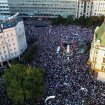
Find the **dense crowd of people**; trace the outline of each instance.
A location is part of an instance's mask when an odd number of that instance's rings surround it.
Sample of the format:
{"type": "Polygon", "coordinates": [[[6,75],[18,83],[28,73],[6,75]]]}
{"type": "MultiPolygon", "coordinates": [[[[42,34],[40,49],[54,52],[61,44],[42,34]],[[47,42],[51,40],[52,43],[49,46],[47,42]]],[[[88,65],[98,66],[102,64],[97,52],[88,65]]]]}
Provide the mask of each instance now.
{"type": "MultiPolygon", "coordinates": [[[[45,76],[45,97],[51,96],[55,96],[55,98],[53,99],[49,99],[46,103],[46,105],[105,105],[105,97],[101,94],[104,92],[105,88],[105,84],[101,82],[96,80],[91,74],[90,72],[90,68],[86,63],[89,57],[89,52],[88,48],[93,38],[94,30],[91,28],[86,28],[79,26],[73,25],[65,26],[61,25],[57,26],[51,26],[47,23],[47,27],[36,27],[34,24],[35,20],[28,20],[28,22],[26,21],[25,25],[26,33],[27,37],[30,37],[37,38],[37,42],[39,46],[38,54],[37,58],[32,61],[30,65],[35,66],[39,66],[44,67],[46,71],[45,76]],[[70,49],[72,53],[69,57],[69,61],[67,58],[66,53],[64,54],[63,50],[61,49],[59,53],[60,54],[56,53],[57,47],[60,46],[61,48],[65,47],[65,42],[67,48],[67,44],[70,44],[70,49]],[[81,49],[86,49],[84,50],[86,51],[81,53],[81,49]]],[[[39,23],[44,24],[47,22],[40,20],[39,19],[39,23]]],[[[37,105],[41,105],[39,101],[37,105]]]]}
{"type": "Polygon", "coordinates": [[[41,66],[45,68],[46,71],[45,80],[46,97],[54,95],[56,97],[53,99],[49,99],[46,103],[46,105],[94,105],[104,105],[105,103],[105,97],[101,94],[103,93],[105,88],[105,84],[101,82],[96,80],[91,74],[90,71],[90,67],[86,64],[89,57],[89,52],[88,47],[90,46],[92,40],[93,40],[94,29],[90,28],[86,28],[79,26],[73,25],[65,26],[61,25],[57,26],[50,26],[46,27],[33,27],[35,33],[32,33],[37,36],[38,40],[39,48],[38,57],[35,62],[33,60],[33,65],[41,66]],[[67,56],[64,54],[62,49],[59,54],[56,53],[57,47],[62,45],[64,48],[65,43],[68,44],[69,42],[70,46],[70,50],[72,51],[72,55],[70,56],[69,60],[67,60],[67,56]],[[82,48],[85,49],[85,53],[80,51],[82,48]],[[89,43],[90,43],[90,44],[86,44],[89,43]]]}

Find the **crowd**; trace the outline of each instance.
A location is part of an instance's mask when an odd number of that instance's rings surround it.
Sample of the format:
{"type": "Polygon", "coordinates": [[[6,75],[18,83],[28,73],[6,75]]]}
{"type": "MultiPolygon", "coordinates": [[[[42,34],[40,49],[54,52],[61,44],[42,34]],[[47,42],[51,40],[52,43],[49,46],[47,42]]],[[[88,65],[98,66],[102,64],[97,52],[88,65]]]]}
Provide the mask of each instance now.
{"type": "Polygon", "coordinates": [[[102,94],[105,88],[105,85],[102,83],[98,81],[92,76],[90,72],[90,68],[86,63],[89,57],[89,51],[88,51],[84,53],[79,53],[81,49],[81,45],[80,42],[84,42],[83,43],[82,47],[86,50],[87,50],[88,44],[84,43],[87,41],[90,44],[93,38],[94,30],[90,28],[84,28],[80,26],[72,25],[67,26],[59,25],[61,26],[57,26],[39,27],[40,28],[34,27],[35,32],[36,30],[37,32],[38,33],[34,33],[38,35],[38,42],[39,46],[38,59],[35,61],[33,61],[33,65],[41,66],[45,68],[46,72],[45,77],[45,81],[46,97],[54,95],[55,97],[55,99],[49,99],[46,104],[49,105],[84,105],[85,103],[88,105],[103,105],[105,104],[105,100],[102,94]],[[61,45],[61,43],[66,42],[66,40],[68,44],[68,38],[65,37],[69,37],[69,42],[71,43],[70,45],[72,46],[71,49],[73,53],[71,57],[70,55],[70,59],[68,62],[66,55],[64,55],[63,56],[62,51],[58,54],[56,53],[57,47],[61,45]]]}
{"type": "MultiPolygon", "coordinates": [[[[56,97],[53,99],[49,99],[46,104],[47,105],[105,105],[105,97],[101,94],[104,92],[105,88],[105,84],[101,82],[96,80],[91,74],[90,72],[90,68],[86,63],[89,57],[89,51],[86,51],[89,46],[90,45],[86,43],[91,43],[93,36],[94,30],[91,28],[84,28],[80,26],[73,25],[65,26],[61,25],[57,26],[50,26],[48,23],[46,27],[37,27],[33,24],[35,20],[28,20],[25,25],[26,33],[27,37],[30,37],[37,38],[37,42],[39,46],[38,54],[37,58],[32,61],[30,65],[35,66],[39,66],[44,67],[46,71],[45,76],[45,97],[51,96],[53,95],[56,97]],[[72,51],[72,55],[70,56],[69,60],[67,60],[67,56],[63,54],[63,49],[62,51],[61,49],[59,54],[56,53],[57,47],[62,45],[62,48],[66,42],[67,45],[69,42],[70,46],[70,50],[72,51]],[[80,52],[81,48],[85,49],[85,52],[81,53],[80,52]]],[[[42,20],[39,20],[39,24],[41,22],[43,25],[42,20]]],[[[39,101],[37,105],[41,105],[39,101]]]]}

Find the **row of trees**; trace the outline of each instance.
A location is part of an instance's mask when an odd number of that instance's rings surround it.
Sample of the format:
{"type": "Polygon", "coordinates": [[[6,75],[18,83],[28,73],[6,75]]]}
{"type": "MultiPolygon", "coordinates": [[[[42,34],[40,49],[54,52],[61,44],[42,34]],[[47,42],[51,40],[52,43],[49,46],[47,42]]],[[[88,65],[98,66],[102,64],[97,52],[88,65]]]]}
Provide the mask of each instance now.
{"type": "Polygon", "coordinates": [[[12,100],[13,105],[35,105],[34,99],[35,100],[37,98],[42,98],[44,95],[44,69],[40,68],[35,68],[29,67],[25,65],[19,64],[14,64],[16,65],[12,65],[11,68],[6,69],[3,76],[4,78],[3,85],[4,85],[7,92],[8,97],[12,100]]]}
{"type": "Polygon", "coordinates": [[[52,18],[52,25],[57,25],[61,24],[66,25],[73,24],[73,17],[71,16],[66,17],[68,18],[63,18],[62,16],[58,16],[58,18],[52,18]]]}
{"type": "Polygon", "coordinates": [[[66,25],[72,24],[81,25],[87,27],[97,26],[101,25],[104,19],[104,16],[99,16],[99,17],[97,16],[93,16],[89,17],[81,16],[80,18],[74,19],[73,20],[73,16],[69,16],[66,18],[61,17],[63,16],[58,16],[58,18],[53,18],[52,21],[52,25],[57,25],[61,24],[66,25]]]}

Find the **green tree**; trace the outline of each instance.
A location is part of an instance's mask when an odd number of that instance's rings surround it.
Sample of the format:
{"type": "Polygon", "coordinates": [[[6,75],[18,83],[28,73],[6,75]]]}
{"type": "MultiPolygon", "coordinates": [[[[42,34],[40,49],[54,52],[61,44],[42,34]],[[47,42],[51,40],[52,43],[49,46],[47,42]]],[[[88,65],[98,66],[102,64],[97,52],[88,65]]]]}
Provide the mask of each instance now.
{"type": "Polygon", "coordinates": [[[37,54],[38,45],[34,43],[35,44],[31,44],[29,48],[28,46],[28,50],[25,52],[24,57],[24,61],[27,63],[31,62],[33,59],[37,54]]]}
{"type": "Polygon", "coordinates": [[[51,22],[52,20],[52,23],[50,24],[54,25],[58,25],[57,20],[57,18],[52,18],[51,22]]]}
{"type": "Polygon", "coordinates": [[[77,17],[74,21],[75,24],[78,25],[79,25],[79,19],[77,17]]]}
{"type": "Polygon", "coordinates": [[[103,22],[105,17],[102,15],[103,16],[99,16],[99,21],[98,25],[100,26],[103,22]]]}
{"type": "Polygon", "coordinates": [[[93,25],[93,21],[92,21],[91,17],[86,17],[85,20],[85,26],[87,27],[91,27],[93,25]]]}
{"type": "Polygon", "coordinates": [[[65,19],[61,16],[60,15],[56,18],[52,18],[52,25],[59,25],[64,23],[65,19]]]}
{"type": "Polygon", "coordinates": [[[4,79],[3,84],[7,92],[8,97],[12,100],[13,104],[14,105],[27,105],[25,104],[26,100],[30,100],[31,104],[28,105],[35,105],[34,100],[34,99],[38,97],[40,98],[44,96],[44,70],[41,68],[32,68],[24,65],[18,64],[14,64],[16,65],[12,65],[10,69],[6,69],[3,76],[4,76],[4,79]]]}
{"type": "Polygon", "coordinates": [[[59,15],[57,19],[58,24],[62,24],[63,20],[63,17],[59,15]]]}
{"type": "Polygon", "coordinates": [[[66,21],[68,25],[71,24],[73,24],[73,16],[67,16],[67,17],[66,21]]]}
{"type": "Polygon", "coordinates": [[[79,19],[79,24],[83,26],[85,25],[85,17],[83,16],[82,15],[79,19]]]}

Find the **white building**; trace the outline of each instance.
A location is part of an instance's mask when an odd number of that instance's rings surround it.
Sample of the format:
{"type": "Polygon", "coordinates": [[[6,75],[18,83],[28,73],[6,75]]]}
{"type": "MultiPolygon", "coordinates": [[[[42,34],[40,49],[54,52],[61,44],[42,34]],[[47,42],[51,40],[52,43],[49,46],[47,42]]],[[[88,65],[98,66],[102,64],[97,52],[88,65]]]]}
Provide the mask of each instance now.
{"type": "Polygon", "coordinates": [[[0,0],[0,20],[3,19],[4,19],[9,16],[10,13],[8,4],[8,0],[0,0]]]}
{"type": "Polygon", "coordinates": [[[2,14],[4,15],[9,14],[13,15],[14,14],[17,12],[19,12],[21,16],[26,17],[33,17],[31,16],[40,17],[58,17],[60,15],[63,17],[67,17],[69,15],[74,16],[72,17],[77,18],[81,16],[89,17],[90,16],[96,16],[105,15],[105,0],[0,0],[0,9],[2,10],[1,13],[2,14]]]}
{"type": "Polygon", "coordinates": [[[105,0],[94,0],[93,2],[92,15],[92,16],[96,16],[105,15],[105,0]]]}
{"type": "Polygon", "coordinates": [[[105,23],[104,23],[98,28],[96,28],[93,41],[91,45],[90,56],[89,61],[91,65],[92,71],[92,73],[97,79],[105,82],[105,23]]]}
{"type": "Polygon", "coordinates": [[[77,1],[79,0],[8,0],[9,7],[10,9],[10,13],[13,14],[17,12],[19,12],[21,16],[38,16],[42,17],[40,16],[51,17],[56,17],[60,15],[64,17],[68,17],[66,16],[71,15],[75,17],[76,15],[77,1]]]}
{"type": "Polygon", "coordinates": [[[88,0],[78,0],[78,4],[76,16],[77,18],[81,16],[90,17],[92,13],[92,1],[88,0]]]}
{"type": "Polygon", "coordinates": [[[18,57],[24,52],[27,47],[26,39],[25,34],[24,25],[23,20],[19,17],[14,17],[12,16],[10,20],[8,20],[0,25],[0,62],[8,61],[8,60],[18,57]]]}

